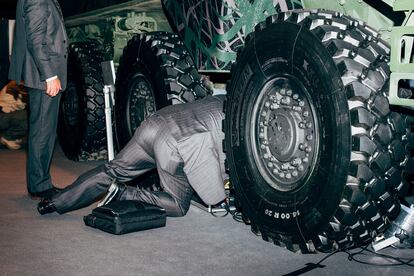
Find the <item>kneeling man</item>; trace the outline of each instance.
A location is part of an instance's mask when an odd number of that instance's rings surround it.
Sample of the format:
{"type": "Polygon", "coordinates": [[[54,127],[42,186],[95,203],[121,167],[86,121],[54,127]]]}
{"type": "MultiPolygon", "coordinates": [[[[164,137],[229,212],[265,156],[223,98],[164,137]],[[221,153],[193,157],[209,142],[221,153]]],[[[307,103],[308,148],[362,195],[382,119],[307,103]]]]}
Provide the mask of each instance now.
{"type": "Polygon", "coordinates": [[[148,117],[139,127],[130,141],[118,155],[109,163],[102,165],[83,174],[73,183],[51,198],[45,198],[38,205],[38,210],[41,215],[57,211],[60,214],[88,206],[107,193],[105,204],[114,199],[119,200],[136,200],[156,205],[165,209],[167,216],[184,216],[188,211],[194,190],[206,204],[213,205],[225,200],[225,193],[223,182],[227,177],[224,167],[224,154],[222,148],[223,135],[222,128],[224,96],[210,96],[200,100],[189,103],[165,107],[148,117]],[[149,191],[138,188],[119,184],[131,180],[154,168],[158,170],[162,191],[149,191]]]}

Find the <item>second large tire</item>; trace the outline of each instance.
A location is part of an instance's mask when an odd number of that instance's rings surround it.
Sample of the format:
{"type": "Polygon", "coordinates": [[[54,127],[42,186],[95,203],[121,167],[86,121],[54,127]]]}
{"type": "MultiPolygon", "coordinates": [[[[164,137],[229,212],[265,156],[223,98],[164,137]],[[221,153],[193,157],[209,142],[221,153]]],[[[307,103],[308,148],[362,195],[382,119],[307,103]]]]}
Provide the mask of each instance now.
{"type": "Polygon", "coordinates": [[[165,106],[193,101],[204,97],[209,93],[195,67],[193,61],[178,36],[174,34],[163,32],[153,32],[155,33],[141,34],[136,36],[129,41],[123,52],[117,73],[116,90],[116,132],[118,144],[118,148],[122,148],[131,138],[135,130],[148,115],[165,106]]]}
{"type": "Polygon", "coordinates": [[[225,132],[226,136],[225,146],[230,177],[245,216],[250,219],[253,231],[262,235],[263,239],[288,248],[293,251],[312,252],[346,248],[371,241],[375,236],[385,230],[388,222],[399,214],[400,206],[398,198],[406,193],[407,185],[405,167],[412,159],[407,150],[410,146],[407,138],[410,134],[402,115],[391,111],[387,100],[389,71],[389,48],[372,28],[359,21],[335,12],[313,10],[285,12],[271,17],[256,27],[256,31],[247,37],[245,48],[240,52],[232,70],[232,80],[229,86],[226,110],[225,132]]]}

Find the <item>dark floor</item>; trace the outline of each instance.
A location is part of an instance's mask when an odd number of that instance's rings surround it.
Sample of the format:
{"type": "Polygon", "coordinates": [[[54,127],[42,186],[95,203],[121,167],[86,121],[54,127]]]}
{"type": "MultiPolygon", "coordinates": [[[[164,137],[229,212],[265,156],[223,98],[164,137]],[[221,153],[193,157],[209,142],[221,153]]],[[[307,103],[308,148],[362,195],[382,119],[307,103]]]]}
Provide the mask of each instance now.
{"type": "MultiPolygon", "coordinates": [[[[30,199],[26,194],[25,181],[25,151],[0,150],[0,275],[256,275],[281,275],[290,273],[305,267],[307,263],[316,263],[327,255],[323,254],[306,255],[296,254],[266,242],[253,235],[248,226],[235,222],[231,217],[217,218],[193,206],[185,218],[168,218],[166,227],[119,236],[114,236],[85,226],[82,219],[94,206],[64,215],[53,215],[40,216],[36,210],[37,202],[30,199]]],[[[362,264],[348,260],[346,253],[339,253],[330,257],[321,264],[326,266],[313,270],[303,275],[414,275],[414,267],[404,266],[375,266],[362,264]]],[[[68,185],[82,172],[95,166],[101,162],[77,163],[67,160],[58,148],[51,169],[54,183],[61,188],[68,185]]],[[[396,250],[389,248],[383,252],[403,257],[414,258],[414,250],[396,250]]],[[[370,255],[364,257],[364,261],[386,264],[386,259],[370,255]]]]}

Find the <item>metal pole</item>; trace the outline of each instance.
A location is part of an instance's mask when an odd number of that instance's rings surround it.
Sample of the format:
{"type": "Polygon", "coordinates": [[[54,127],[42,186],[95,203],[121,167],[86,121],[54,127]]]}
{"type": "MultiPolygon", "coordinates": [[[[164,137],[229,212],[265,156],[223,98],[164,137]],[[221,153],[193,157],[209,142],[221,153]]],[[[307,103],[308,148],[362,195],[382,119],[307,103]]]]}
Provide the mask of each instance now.
{"type": "Polygon", "coordinates": [[[111,90],[111,85],[105,85],[103,89],[104,93],[105,105],[105,117],[106,125],[107,139],[108,157],[108,161],[110,161],[114,159],[114,155],[113,136],[112,126],[111,107],[111,94],[112,88],[111,90]]]}

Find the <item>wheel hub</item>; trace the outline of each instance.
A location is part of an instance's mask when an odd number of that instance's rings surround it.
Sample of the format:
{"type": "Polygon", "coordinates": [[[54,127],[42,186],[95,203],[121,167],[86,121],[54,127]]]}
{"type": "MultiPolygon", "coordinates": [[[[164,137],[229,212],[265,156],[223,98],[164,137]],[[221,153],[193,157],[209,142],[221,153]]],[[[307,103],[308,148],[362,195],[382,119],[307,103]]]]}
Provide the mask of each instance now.
{"type": "Polygon", "coordinates": [[[270,152],[274,156],[279,160],[287,161],[291,157],[294,150],[295,150],[296,138],[297,132],[295,127],[296,123],[295,119],[289,111],[285,109],[281,109],[276,112],[270,116],[269,121],[270,122],[264,121],[269,125],[263,129],[268,139],[269,144],[273,145],[273,147],[269,148],[270,152]]]}
{"type": "Polygon", "coordinates": [[[271,187],[279,190],[288,191],[297,188],[303,183],[302,179],[313,169],[316,149],[318,140],[313,108],[309,99],[309,95],[307,91],[295,81],[288,78],[277,78],[267,83],[260,93],[254,108],[254,114],[252,123],[255,133],[253,137],[254,153],[254,157],[261,173],[271,187]]]}

